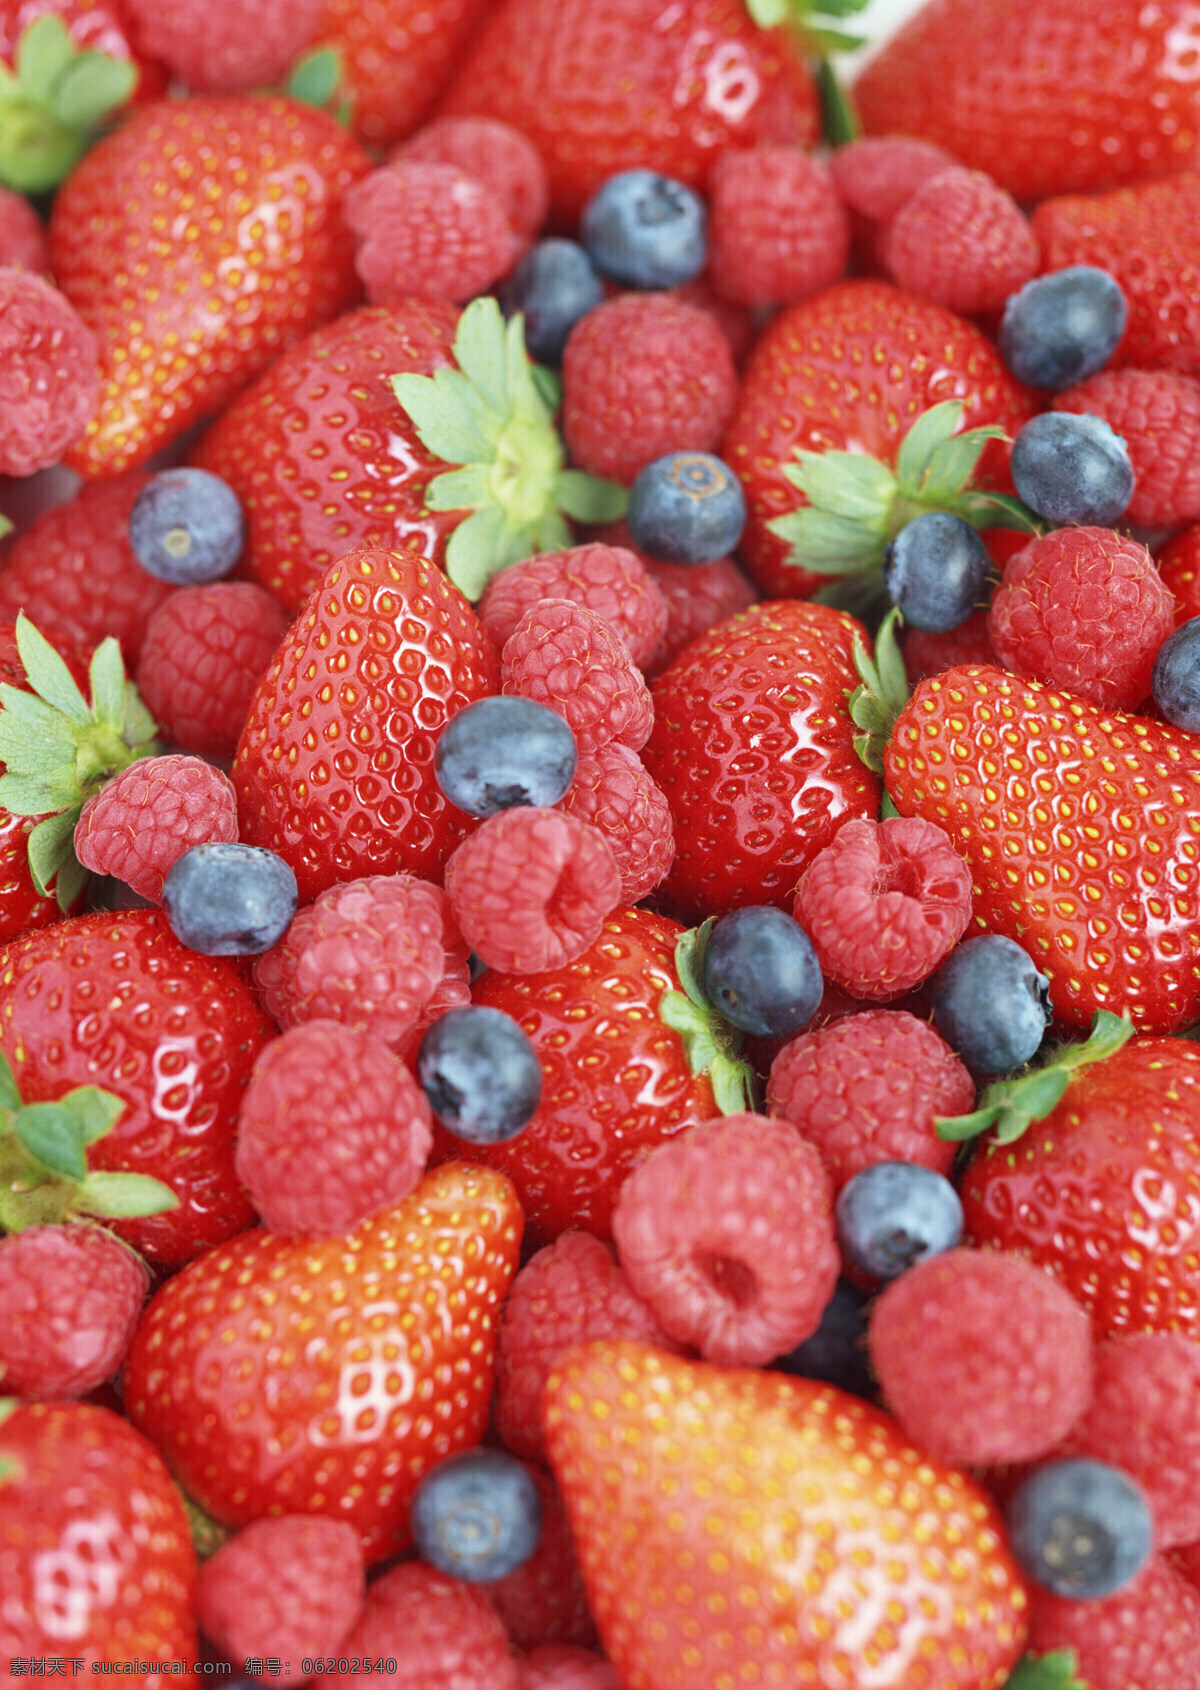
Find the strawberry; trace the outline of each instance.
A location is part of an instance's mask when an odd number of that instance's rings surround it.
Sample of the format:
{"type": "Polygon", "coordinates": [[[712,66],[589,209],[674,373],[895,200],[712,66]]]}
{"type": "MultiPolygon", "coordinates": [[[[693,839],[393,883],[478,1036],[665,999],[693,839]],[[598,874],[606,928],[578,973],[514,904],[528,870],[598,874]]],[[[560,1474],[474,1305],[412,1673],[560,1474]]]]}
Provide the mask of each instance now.
{"type": "Polygon", "coordinates": [[[888,791],[901,815],[920,815],[944,828],[972,870],[974,919],[979,929],[1008,936],[1026,948],[1050,981],[1050,1000],[1058,1017],[1070,1025],[1085,1026],[1099,1007],[1130,1016],[1140,1031],[1166,1033],[1190,1024],[1200,1012],[1200,820],[1200,745],[1185,731],[1116,714],[993,667],[958,667],[922,682],[895,723],[883,758],[888,791]]]}
{"type": "Polygon", "coordinates": [[[766,1371],[725,1369],[673,1357],[629,1341],[602,1341],[570,1352],[547,1385],[545,1414],[550,1458],[565,1502],[592,1607],[606,1651],[627,1690],[714,1690],[737,1683],[904,1685],[907,1690],[995,1690],[1016,1665],[1025,1636],[1026,1589],[1009,1554],[996,1508],[971,1478],[915,1450],[887,1414],[831,1386],[766,1371]]]}
{"type": "Polygon", "coordinates": [[[457,1450],[477,1445],[486,1427],[492,1390],[495,1316],[516,1267],[522,1232],[521,1211],[510,1181],[492,1171],[453,1162],[429,1175],[409,1198],[337,1239],[283,1238],[258,1229],[197,1260],[161,1288],[144,1313],[125,1368],[125,1403],[132,1422],[153,1439],[190,1497],[222,1523],[238,1527],[267,1514],[305,1512],[343,1520],[355,1527],[369,1562],[404,1548],[409,1540],[408,1505],[424,1472],[457,1450]]]}
{"type": "Polygon", "coordinates": [[[136,1663],[149,1690],[162,1690],[169,1674],[190,1671],[199,1651],[194,1614],[196,1561],[183,1504],[155,1448],[116,1413],[88,1403],[16,1403],[9,1400],[0,1407],[0,1658],[16,1672],[15,1658],[71,1657],[85,1670],[101,1671],[99,1663],[136,1663]]]}
{"type": "Polygon", "coordinates": [[[1190,0],[1164,0],[1150,7],[1137,0],[1097,0],[1083,12],[1078,0],[1045,0],[1033,10],[1016,0],[930,0],[865,68],[854,85],[854,100],[869,135],[905,134],[940,145],[972,168],[986,171],[1019,200],[1034,201],[1059,192],[1102,189],[1166,174],[1186,163],[1193,147],[1197,120],[1195,7],[1190,0]]]}
{"type": "Polygon", "coordinates": [[[78,165],[56,198],[51,223],[51,263],[59,285],[101,343],[101,407],[70,461],[85,476],[108,476],[139,465],[201,418],[223,405],[284,347],[352,303],[357,293],[352,247],[338,210],[342,191],[370,167],[366,155],[328,114],[286,99],[212,96],[142,106],[78,165]]]}

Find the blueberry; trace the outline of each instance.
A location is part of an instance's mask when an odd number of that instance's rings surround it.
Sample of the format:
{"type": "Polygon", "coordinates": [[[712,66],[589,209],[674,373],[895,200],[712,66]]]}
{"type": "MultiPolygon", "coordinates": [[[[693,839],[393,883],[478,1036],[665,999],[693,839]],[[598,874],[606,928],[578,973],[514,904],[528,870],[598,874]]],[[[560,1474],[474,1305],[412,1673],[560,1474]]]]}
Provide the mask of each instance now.
{"type": "Polygon", "coordinates": [[[1146,1563],[1154,1547],[1150,1508],[1140,1487],[1121,1469],[1099,1461],[1081,1458],[1052,1461],[1035,1469],[1014,1492],[1006,1512],[1013,1554],[1030,1578],[1062,1597],[1092,1600],[1109,1595],[1128,1583],[1146,1563]]]}
{"type": "Polygon", "coordinates": [[[1021,947],[1004,936],[985,934],[960,944],[935,975],[933,983],[933,1014],[937,1029],[971,1069],[980,1074],[1005,1074],[1028,1062],[1037,1052],[1051,1017],[1048,994],[1049,982],[1021,947]]]}
{"type": "Polygon", "coordinates": [[[180,586],[205,584],[226,576],[237,562],[244,544],[244,521],[241,503],[232,489],[218,477],[198,468],[183,467],[165,470],[155,475],[135,500],[130,517],[130,545],[141,567],[159,579],[180,586]]]}
{"type": "Polygon", "coordinates": [[[257,955],[271,948],[283,937],[296,911],[298,899],[296,878],[290,866],[272,851],[239,843],[211,843],[193,847],[178,858],[165,878],[162,903],[169,925],[182,944],[202,954],[218,956],[257,955]]]}
{"type": "Polygon", "coordinates": [[[864,1273],[877,1280],[891,1280],[922,1259],[957,1246],[963,1231],[963,1209],[956,1190],[944,1176],[921,1164],[893,1161],[874,1164],[851,1178],[838,1193],[835,1210],[838,1239],[845,1256],[864,1273]]]}
{"type": "Polygon", "coordinates": [[[1179,626],[1159,649],[1152,672],[1152,697],[1161,714],[1173,725],[1190,732],[1200,732],[1200,618],[1194,618],[1179,626]]]}
{"type": "Polygon", "coordinates": [[[627,520],[634,545],[654,558],[669,562],[691,564],[711,562],[727,556],[739,542],[746,520],[745,496],[737,476],[721,459],[701,452],[676,452],[656,459],[639,474],[631,487],[627,520]]]}
{"type": "Polygon", "coordinates": [[[521,1132],[538,1108],[542,1090],[542,1068],[530,1041],[516,1021],[503,1012],[482,1005],[449,1010],[430,1026],[422,1041],[418,1059],[418,1078],[434,1112],[450,1134],[474,1144],[491,1144],[511,1139],[521,1132]]]}
{"type": "Polygon", "coordinates": [[[537,362],[558,366],[570,331],[579,320],[602,302],[605,293],[602,281],[586,250],[575,241],[554,237],[539,241],[516,267],[504,289],[504,305],[509,312],[523,312],[526,349],[537,362]]]}
{"type": "Polygon", "coordinates": [[[754,906],[733,911],[716,921],[710,932],[703,960],[703,989],[708,1000],[735,1027],[759,1037],[786,1037],[800,1030],[817,1010],[822,996],[823,982],[816,954],[807,933],[789,916],[773,906],[754,906]]]}
{"type": "Polygon", "coordinates": [[[568,723],[555,710],[519,696],[496,695],[477,701],[458,712],[443,729],[435,748],[434,771],[440,788],[450,802],[474,817],[488,817],[506,809],[519,806],[552,807],[567,793],[575,777],[578,757],[574,735],[568,723]]]}
{"type": "Polygon", "coordinates": [[[990,563],[989,555],[977,532],[961,518],[942,511],[918,516],[903,527],[884,553],[883,580],[892,604],[899,607],[907,623],[921,631],[944,632],[956,628],[969,617],[982,600],[990,563]]]}
{"type": "Polygon", "coordinates": [[[876,1392],[867,1357],[867,1294],[842,1278],[824,1312],[818,1330],[795,1349],[771,1364],[774,1370],[831,1384],[862,1398],[874,1399],[876,1392]]]}
{"type": "Polygon", "coordinates": [[[703,268],[707,259],[706,212],[702,199],[684,184],[646,169],[631,169],[612,176],[596,192],[583,210],[580,233],[582,240],[598,270],[629,288],[648,290],[671,289],[693,279],[703,268]]]}
{"type": "Polygon", "coordinates": [[[1007,300],[999,333],[999,349],[1008,368],[1017,379],[1042,391],[1059,392],[1104,368],[1125,332],[1128,312],[1126,299],[1118,283],[1108,272],[1091,266],[1073,266],[1032,280],[1007,300]]]}
{"type": "Polygon", "coordinates": [[[541,1531],[541,1504],[538,1490],[523,1463],[504,1451],[481,1447],[450,1457],[428,1473],[417,1487],[411,1507],[411,1529],[419,1557],[440,1571],[471,1583],[487,1583],[504,1577],[528,1560],[537,1548],[541,1531]]]}
{"type": "Polygon", "coordinates": [[[1011,475],[1021,499],[1051,525],[1073,524],[1108,527],[1117,521],[1128,505],[1134,490],[1134,475],[1124,442],[1102,419],[1089,415],[1047,412],[1033,418],[1017,434],[1011,454],[1011,475]]]}

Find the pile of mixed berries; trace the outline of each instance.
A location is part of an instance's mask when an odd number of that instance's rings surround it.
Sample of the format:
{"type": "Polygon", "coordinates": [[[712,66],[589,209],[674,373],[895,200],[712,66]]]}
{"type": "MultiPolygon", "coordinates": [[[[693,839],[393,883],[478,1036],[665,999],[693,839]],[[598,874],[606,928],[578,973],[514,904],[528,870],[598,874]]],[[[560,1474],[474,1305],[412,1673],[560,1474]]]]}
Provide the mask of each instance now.
{"type": "Polygon", "coordinates": [[[0,1680],[110,1672],[300,1683],[343,1674],[415,1690],[1200,1690],[1200,35],[1188,0],[930,0],[844,93],[829,66],[858,0],[4,0],[0,0],[0,1125],[0,1680]]]}

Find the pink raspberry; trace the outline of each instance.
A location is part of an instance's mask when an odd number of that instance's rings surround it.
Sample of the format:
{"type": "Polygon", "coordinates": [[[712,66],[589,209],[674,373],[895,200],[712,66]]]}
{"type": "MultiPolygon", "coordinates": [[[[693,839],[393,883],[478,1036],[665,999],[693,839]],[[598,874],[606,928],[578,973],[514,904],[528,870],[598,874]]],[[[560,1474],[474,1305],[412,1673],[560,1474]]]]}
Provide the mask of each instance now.
{"type": "Polygon", "coordinates": [[[198,758],[181,754],[139,759],[110,781],[84,805],[75,829],[74,848],[81,864],[92,872],[115,876],[143,897],[160,903],[166,874],[181,855],[198,844],[238,841],[236,792],[227,775],[198,758]]]}
{"type": "Polygon", "coordinates": [[[454,851],[445,869],[445,889],[465,940],[484,964],[501,972],[518,974],[547,972],[568,966],[598,938],[605,918],[620,902],[622,880],[611,850],[601,833],[578,818],[550,809],[518,806],[489,818],[454,851]]]}
{"type": "Polygon", "coordinates": [[[542,1467],[530,1461],[525,1467],[538,1491],[541,1508],[541,1529],[535,1553],[513,1572],[488,1584],[488,1593],[505,1624],[511,1643],[525,1651],[547,1644],[585,1646],[596,1643],[596,1633],[563,1504],[551,1475],[542,1467]]]}
{"type": "Polygon", "coordinates": [[[966,315],[996,311],[1040,270],[1040,248],[1029,223],[1014,200],[985,173],[954,166],[925,181],[894,216],[883,244],[884,263],[897,283],[905,290],[966,315]]]}
{"type": "Polygon", "coordinates": [[[249,1659],[276,1656],[285,1664],[278,1683],[301,1684],[307,1680],[301,1668],[302,1659],[341,1655],[344,1641],[361,1616],[366,1598],[365,1565],[356,1531],[347,1523],[318,1515],[294,1515],[258,1519],[243,1528],[200,1567],[196,1595],[196,1616],[203,1633],[236,1668],[249,1659]]]}
{"type": "Polygon", "coordinates": [[[604,619],[623,640],[634,663],[641,669],[657,649],[667,624],[667,606],[641,558],[628,547],[596,543],[528,558],[501,571],[488,583],[476,612],[496,645],[501,651],[523,614],[544,598],[565,599],[580,605],[604,619]]]}
{"type": "Polygon", "coordinates": [[[81,1397],[118,1373],[132,1340],[151,1281],[142,1259],[103,1228],[89,1224],[35,1226],[0,1239],[0,1283],[3,1287],[3,1318],[0,1322],[0,1389],[6,1395],[40,1399],[81,1397]]]}
{"type": "Polygon", "coordinates": [[[1172,528],[1200,517],[1200,382],[1178,372],[1124,369],[1101,372],[1052,399],[1052,410],[1099,416],[1124,440],[1135,476],[1134,494],[1121,520],[1149,528],[1172,528]]]}
{"type": "Polygon", "coordinates": [[[1187,1690],[1200,1687],[1200,1591],[1162,1555],[1156,1555],[1133,1581],[1106,1599],[1075,1600],[1057,1596],[1031,1582],[1029,1649],[1039,1655],[1066,1648],[1075,1652],[1074,1679],[1092,1690],[1187,1690]]]}
{"type": "Polygon", "coordinates": [[[702,273],[690,281],[670,290],[673,297],[710,315],[725,335],[736,365],[740,368],[751,348],[758,332],[758,324],[755,313],[720,297],[714,290],[706,274],[702,273]]]}
{"type": "Polygon", "coordinates": [[[45,226],[26,196],[9,188],[0,188],[0,265],[20,267],[33,273],[46,276],[50,269],[45,226]]]}
{"type": "Polygon", "coordinates": [[[371,876],[329,888],[296,915],[282,941],[255,961],[254,975],[270,1014],[285,1029],[323,1017],[367,1033],[400,1054],[414,1035],[442,1011],[469,1003],[468,952],[442,889],[409,875],[371,876]]]}
{"type": "Polygon", "coordinates": [[[708,279],[717,294],[739,305],[755,307],[793,304],[839,280],[846,267],[850,242],[850,225],[827,166],[797,147],[777,146],[722,152],[710,176],[708,279]]]}
{"type": "Polygon", "coordinates": [[[578,321],[568,340],[562,366],[564,394],[562,427],[573,461],[588,472],[629,485],[653,459],[678,450],[717,451],[737,398],[738,378],[727,338],[711,315],[663,293],[629,293],[605,302],[578,321]]]}
{"type": "Polygon", "coordinates": [[[978,609],[954,630],[938,633],[906,627],[901,636],[901,647],[908,684],[914,689],[921,680],[962,664],[979,664],[994,665],[996,660],[988,635],[988,610],[978,609]]]}
{"type": "Polygon", "coordinates": [[[124,0],[125,9],[137,29],[140,49],[163,62],[190,90],[233,93],[280,82],[315,34],[324,14],[324,0],[220,0],[220,5],[198,5],[195,0],[124,0]]]}
{"type": "Polygon", "coordinates": [[[871,1010],[850,1014],[790,1040],[772,1061],[767,1090],[767,1110],[789,1120],[820,1154],[837,1192],[856,1173],[879,1161],[914,1161],[947,1175],[954,1161],[954,1146],[937,1137],[934,1118],[965,1114],[975,1107],[975,1086],[964,1064],[929,1022],[902,1010],[871,1010]]]}
{"type": "Polygon", "coordinates": [[[698,636],[757,602],[759,594],[756,587],[731,559],[722,559],[709,564],[681,565],[646,559],[647,568],[666,600],[668,608],[668,624],[663,640],[646,670],[647,676],[661,672],[698,636]]]}
{"type": "Polygon", "coordinates": [[[503,1441],[516,1454],[545,1461],[545,1445],[541,1411],[544,1384],[568,1348],[603,1338],[628,1338],[673,1351],[679,1347],[663,1331],[652,1311],[633,1289],[609,1247],[590,1233],[567,1231],[552,1244],[538,1251],[514,1278],[502,1314],[496,1353],[496,1427],[503,1441]]]}
{"type": "Polygon", "coordinates": [[[98,405],[100,393],[97,341],[63,293],[40,275],[12,266],[0,268],[0,473],[23,477],[56,463],[82,436],[98,405]]]}
{"type": "Polygon", "coordinates": [[[876,224],[887,225],[922,185],[957,163],[953,156],[934,143],[906,136],[863,136],[833,151],[829,167],[843,202],[852,211],[876,224]]]}
{"type": "Polygon", "coordinates": [[[922,1260],[886,1286],[872,1307],[868,1336],[870,1357],[887,1405],[917,1446],[936,1458],[963,1466],[1033,1461],[1052,1452],[1086,1411],[1093,1395],[1093,1347],[1088,1314],[1053,1277],[1024,1258],[995,1251],[956,1248],[922,1260]]]}
{"type": "Polygon", "coordinates": [[[521,1663],[521,1690],[622,1690],[615,1669],[603,1656],[584,1649],[552,1645],[534,1650],[521,1663]]]}
{"type": "Polygon", "coordinates": [[[1144,546],[1101,527],[1060,528],[1032,541],[1013,557],[993,598],[988,618],[988,635],[1001,665],[1016,674],[1041,681],[1108,708],[1131,709],[1148,695],[1155,656],[1175,625],[1173,600],[1144,546]]]}
{"type": "Polygon", "coordinates": [[[556,808],[594,826],[608,841],[621,876],[621,901],[628,905],[636,904],[659,884],[671,867],[675,850],[672,815],[667,800],[636,754],[625,745],[615,741],[580,755],[573,785],[556,808]]]}
{"type": "Polygon", "coordinates": [[[163,734],[187,751],[206,756],[233,756],[257,684],[288,628],[291,619],[270,592],[250,582],[223,582],[179,589],[164,600],[150,619],[136,669],[136,685],[163,734]]]}
{"type": "Polygon", "coordinates": [[[633,1170],[621,1190],[613,1219],[613,1238],[630,1283],[674,1338],[697,1346],[704,1359],[726,1366],[760,1366],[796,1347],[815,1331],[835,1288],[839,1270],[829,1182],[816,1151],[784,1120],[752,1114],[736,1114],[703,1123],[658,1146],[633,1170]]]}
{"type": "Polygon", "coordinates": [[[349,1658],[396,1658],[397,1669],[385,1682],[394,1690],[521,1690],[520,1674],[500,1617],[484,1589],[444,1575],[417,1560],[397,1565],[370,1585],[364,1614],[338,1652],[349,1658]]]}
{"type": "Polygon", "coordinates": [[[646,743],[653,725],[653,705],[649,691],[623,641],[602,617],[582,606],[563,599],[541,599],[521,617],[502,650],[502,692],[523,696],[557,711],[573,729],[580,752],[592,751],[614,739],[636,751],[646,743]]]}
{"type": "Polygon", "coordinates": [[[427,124],[392,152],[391,158],[451,165],[483,184],[501,205],[510,227],[525,241],[533,241],[544,223],[549,207],[549,184],[545,166],[535,146],[524,134],[503,121],[485,117],[440,117],[427,124]]]}
{"type": "Polygon", "coordinates": [[[794,916],[812,940],[823,974],[852,995],[870,1002],[894,998],[928,978],[964,934],[971,917],[971,872],[942,828],[920,818],[892,818],[879,822],[861,818],[844,822],[829,845],[812,860],[800,881],[794,900],[794,916]]]}
{"type": "Polygon", "coordinates": [[[432,1114],[424,1094],[403,1062],[375,1038],[331,1020],[315,1020],[288,1031],[265,1046],[256,1061],[242,1102],[235,1162],[237,1172],[265,1226],[273,1232],[338,1236],[351,1231],[362,1221],[403,1200],[420,1181],[432,1144],[432,1114]]]}
{"type": "Polygon", "coordinates": [[[405,297],[448,299],[460,304],[488,290],[511,266],[521,250],[500,202],[487,186],[450,164],[402,160],[371,172],[347,190],[343,202],[345,221],[358,240],[355,264],[371,304],[386,304],[405,297]]]}

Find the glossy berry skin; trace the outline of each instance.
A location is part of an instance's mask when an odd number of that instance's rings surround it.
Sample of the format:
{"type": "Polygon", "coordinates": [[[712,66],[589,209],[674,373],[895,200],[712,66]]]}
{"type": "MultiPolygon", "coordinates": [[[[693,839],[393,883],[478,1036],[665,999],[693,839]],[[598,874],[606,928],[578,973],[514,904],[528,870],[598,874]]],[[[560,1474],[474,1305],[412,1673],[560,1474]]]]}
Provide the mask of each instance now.
{"type": "Polygon", "coordinates": [[[1096,416],[1049,412],[1032,419],[1019,433],[1012,448],[1011,471],[1019,496],[1039,515],[1055,526],[1070,524],[1111,527],[1127,508],[1134,490],[1134,475],[1124,443],[1103,420],[1096,416]]]}
{"type": "Polygon", "coordinates": [[[947,632],[961,625],[983,599],[985,579],[991,567],[991,559],[975,528],[948,512],[933,512],[918,516],[904,526],[886,550],[882,576],[891,602],[900,609],[907,625],[928,632],[947,632]]]}
{"type": "Polygon", "coordinates": [[[131,1419],[154,1440],[186,1492],[218,1521],[236,1527],[275,1510],[324,1514],[354,1525],[369,1561],[401,1549],[409,1542],[409,1501],[424,1472],[441,1458],[480,1442],[491,1398],[494,1312],[507,1290],[520,1248],[521,1216],[510,1182],[487,1170],[452,1163],[428,1176],[408,1199],[336,1239],[281,1238],[260,1229],[201,1259],[163,1285],[144,1315],[125,1369],[125,1403],[131,1419]],[[417,1279],[426,1287],[416,1300],[407,1289],[417,1279]]]}
{"type": "Polygon", "coordinates": [[[433,769],[437,733],[458,710],[498,689],[494,651],[468,604],[440,572],[415,553],[369,549],[348,554],[329,570],[260,683],[246,720],[232,773],[239,795],[243,841],[273,850],[294,868],[302,903],[339,881],[402,870],[435,880],[452,849],[475,825],[441,796],[433,769]],[[344,736],[343,749],[331,751],[335,734],[344,736]]]}
{"type": "Polygon", "coordinates": [[[1104,368],[1124,335],[1128,314],[1127,302],[1118,282],[1106,271],[1093,265],[1071,265],[1028,282],[1007,301],[998,333],[998,344],[1006,365],[1017,379],[1041,391],[1060,392],[1104,368]]]}
{"type": "Polygon", "coordinates": [[[163,884],[163,908],[173,932],[188,948],[210,956],[257,956],[280,941],[297,909],[296,875],[282,858],[261,848],[235,842],[197,845],[183,853],[172,866],[163,884]]]}
{"type": "Polygon", "coordinates": [[[638,550],[662,561],[689,564],[713,562],[735,550],[745,525],[745,500],[740,484],[727,465],[708,453],[679,452],[656,459],[642,470],[631,488],[627,520],[633,541],[638,550]]]}
{"type": "Polygon", "coordinates": [[[158,472],[138,496],[130,515],[130,543],[143,569],[174,586],[203,585],[226,576],[237,562],[244,542],[244,523],[240,503],[231,489],[217,477],[197,468],[181,467],[158,472]]]}
{"type": "Polygon", "coordinates": [[[887,787],[902,815],[919,814],[947,829],[972,872],[974,917],[984,930],[1016,940],[1049,978],[1054,1014],[1072,1026],[1087,1027],[1097,1007],[1130,1014],[1138,1030],[1163,1033],[1188,1026],[1200,1010],[1196,940],[1200,863],[1195,814],[1200,781],[1200,748],[1181,730],[1131,717],[1113,716],[1085,702],[985,666],[958,667],[921,683],[895,725],[884,757],[887,787]]]}
{"type": "Polygon", "coordinates": [[[1167,721],[1188,732],[1200,731],[1200,618],[1193,617],[1175,630],[1162,645],[1155,659],[1152,677],[1152,694],[1155,705],[1167,721]]]}
{"type": "Polygon", "coordinates": [[[604,284],[586,249],[576,242],[560,237],[549,237],[539,243],[521,260],[504,286],[502,297],[508,310],[524,314],[526,349],[536,362],[556,367],[561,361],[568,336],[576,323],[604,299],[604,284]]]}
{"type": "Polygon", "coordinates": [[[12,942],[0,956],[0,1042],[26,1102],[51,1101],[77,1085],[98,1085],[122,1098],[128,1107],[109,1135],[89,1148],[90,1167],[150,1174],[171,1186],[181,1201],[178,1209],[144,1219],[115,1223],[113,1229],[156,1264],[176,1265],[254,1225],[255,1214],[234,1172],[234,1137],[238,1111],[254,1059],[275,1030],[259,1011],[239,965],[233,961],[199,956],[178,943],[158,910],[84,914],[12,942]]]}
{"type": "Polygon", "coordinates": [[[1047,992],[1048,982],[1024,948],[1002,935],[985,934],[970,938],[956,948],[935,976],[932,987],[934,1020],[938,1030],[972,1070],[985,1074],[1007,1073],[1030,1061],[1040,1046],[1051,1016],[1047,992]]]}
{"type": "Polygon", "coordinates": [[[839,1245],[854,1267],[874,1280],[891,1280],[921,1259],[958,1245],[962,1234],[962,1208],[956,1190],[946,1177],[918,1163],[880,1162],[856,1174],[839,1192],[835,1208],[839,1245]]]}
{"type": "Polygon", "coordinates": [[[823,606],[776,601],[751,608],[696,639],[652,684],[656,723],[642,754],[645,766],[670,803],[676,834],[676,856],[660,892],[666,906],[691,922],[747,904],[775,903],[788,909],[800,874],[846,819],[878,814],[879,782],[856,755],[845,698],[858,681],[851,660],[856,624],[850,616],[823,606]]]}
{"type": "Polygon", "coordinates": [[[823,991],[822,973],[810,939],[795,919],[770,905],[738,909],[723,916],[712,928],[704,954],[703,979],[705,996],[719,1012],[741,1030],[763,1038],[789,1037],[798,1032],[815,1014],[823,991]]]}
{"type": "Polygon", "coordinates": [[[513,1456],[495,1449],[478,1449],[454,1455],[424,1476],[412,1500],[411,1520],[415,1546],[422,1560],[442,1572],[470,1583],[487,1583],[515,1571],[537,1548],[541,1523],[539,1492],[526,1467],[513,1456]]]}
{"type": "Polygon", "coordinates": [[[1153,1550],[1153,1525],[1147,1499],[1137,1484],[1118,1467],[1090,1459],[1051,1461],[1033,1471],[1018,1487],[1005,1510],[1013,1553],[1030,1578],[1057,1595],[1084,1601],[1110,1595],[1130,1582],[1147,1562],[1153,1550]]]}
{"type": "Polygon", "coordinates": [[[435,1021],[422,1038],[417,1067],[419,1079],[428,1101],[449,1134],[470,1144],[501,1142],[520,1133],[539,1107],[543,1082],[540,1064],[527,1036],[510,1016],[480,1004],[449,1010],[435,1021]]]}
{"type": "Polygon", "coordinates": [[[704,200],[684,184],[643,168],[613,174],[595,193],[584,208],[580,223],[581,240],[599,272],[625,287],[646,290],[667,290],[692,280],[705,266],[707,217],[704,200]]]}
{"type": "Polygon", "coordinates": [[[517,805],[553,806],[568,792],[579,760],[574,735],[563,717],[550,707],[519,696],[500,696],[478,700],[450,719],[438,740],[433,764],[439,787],[450,802],[468,814],[482,818],[517,805]]]}

